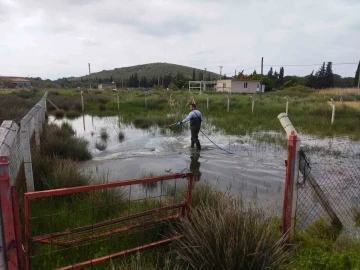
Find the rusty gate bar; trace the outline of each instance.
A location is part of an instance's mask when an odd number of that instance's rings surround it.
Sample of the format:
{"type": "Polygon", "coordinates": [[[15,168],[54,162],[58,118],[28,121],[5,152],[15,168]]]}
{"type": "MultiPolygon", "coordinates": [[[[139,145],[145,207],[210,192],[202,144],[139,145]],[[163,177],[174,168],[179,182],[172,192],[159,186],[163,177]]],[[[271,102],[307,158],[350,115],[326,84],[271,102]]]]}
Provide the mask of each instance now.
{"type": "MultiPolygon", "coordinates": [[[[69,246],[73,244],[119,233],[133,229],[149,225],[158,224],[162,222],[177,219],[182,216],[189,217],[190,213],[190,205],[192,193],[193,173],[176,173],[178,174],[169,175],[140,179],[118,181],[109,183],[59,189],[34,192],[29,192],[24,195],[25,219],[25,253],[26,257],[25,266],[27,270],[31,270],[31,243],[34,242],[64,246],[69,246]],[[182,201],[178,203],[156,208],[149,210],[122,217],[104,221],[81,227],[53,233],[32,237],[31,232],[31,208],[30,201],[35,199],[55,196],[59,196],[105,189],[130,186],[130,190],[132,185],[147,184],[161,181],[181,179],[187,179],[187,190],[182,201]],[[85,232],[90,229],[99,228],[129,220],[144,216],[153,217],[151,220],[144,222],[144,221],[119,228],[110,228],[104,232],[95,232],[98,234],[83,236],[79,239],[64,241],[55,240],[54,238],[77,233],[85,232]],[[177,214],[173,214],[156,218],[156,214],[160,213],[165,210],[171,210],[173,209],[183,209],[177,214]]],[[[125,250],[102,257],[96,258],[83,262],[74,263],[73,265],[61,268],[59,269],[78,269],[100,263],[138,251],[145,250],[160,245],[168,243],[179,237],[173,237],[143,245],[125,250]]]]}
{"type": "Polygon", "coordinates": [[[128,254],[134,253],[139,251],[143,251],[154,247],[167,244],[173,241],[181,238],[181,236],[177,236],[171,238],[159,241],[149,244],[138,247],[110,255],[111,256],[106,256],[98,258],[84,262],[69,266],[56,269],[59,270],[64,270],[81,269],[90,265],[92,265],[102,263],[108,260],[113,259],[120,257],[130,255],[128,254]]]}

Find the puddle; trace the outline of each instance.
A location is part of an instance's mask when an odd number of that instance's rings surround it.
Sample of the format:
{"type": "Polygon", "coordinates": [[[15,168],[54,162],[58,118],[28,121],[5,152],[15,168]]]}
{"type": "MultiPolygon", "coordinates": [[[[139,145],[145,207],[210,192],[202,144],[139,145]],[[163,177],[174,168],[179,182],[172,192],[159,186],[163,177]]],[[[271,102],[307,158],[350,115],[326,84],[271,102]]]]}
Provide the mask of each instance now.
{"type": "MultiPolygon", "coordinates": [[[[277,210],[281,209],[285,171],[284,161],[288,150],[283,145],[267,143],[264,139],[269,138],[284,139],[285,135],[272,132],[264,132],[242,136],[230,136],[216,130],[214,126],[207,125],[205,120],[202,127],[203,132],[221,147],[233,153],[228,154],[215,146],[203,134],[199,133],[199,137],[203,149],[199,151],[190,149],[190,130],[186,127],[180,132],[175,133],[159,127],[152,127],[148,129],[140,129],[128,124],[124,124],[121,117],[98,117],[86,115],[73,120],[66,119],[56,120],[51,116],[48,121],[59,125],[64,121],[69,122],[76,132],[76,136],[82,137],[89,141],[89,147],[93,154],[93,160],[83,163],[83,168],[108,181],[139,178],[149,175],[162,175],[190,171],[194,173],[195,181],[199,182],[208,181],[214,183],[219,189],[225,189],[230,186],[236,193],[240,193],[245,196],[256,196],[263,201],[276,205],[277,210]],[[101,152],[95,147],[102,142],[107,148],[101,152]],[[100,134],[103,129],[108,135],[107,141],[100,138],[100,134]],[[123,140],[119,141],[118,135],[121,130],[125,135],[123,140]]],[[[306,139],[301,144],[311,147],[315,146],[319,147],[329,145],[329,139],[317,139],[315,143],[310,137],[302,136],[306,139]]],[[[354,147],[360,151],[360,145],[355,143],[354,147]]],[[[343,144],[348,143],[346,138],[342,138],[343,144]]]]}

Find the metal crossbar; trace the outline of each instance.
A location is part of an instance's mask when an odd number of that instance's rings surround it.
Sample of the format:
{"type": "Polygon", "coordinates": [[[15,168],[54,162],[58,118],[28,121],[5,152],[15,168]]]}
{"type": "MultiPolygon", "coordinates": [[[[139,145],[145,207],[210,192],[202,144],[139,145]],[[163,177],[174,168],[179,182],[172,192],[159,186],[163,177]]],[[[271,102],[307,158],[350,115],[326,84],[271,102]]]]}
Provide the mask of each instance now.
{"type": "Polygon", "coordinates": [[[186,173],[139,179],[120,181],[110,183],[36,192],[29,192],[24,195],[25,211],[25,229],[26,269],[38,268],[42,264],[49,268],[70,269],[78,269],[109,261],[139,251],[144,250],[168,243],[178,238],[176,237],[165,237],[168,226],[182,217],[189,217],[192,185],[192,173],[186,173]],[[100,254],[98,250],[107,250],[100,254]],[[61,262],[62,258],[67,262],[61,262]],[[133,244],[138,244],[134,248],[133,244]],[[107,216],[104,212],[108,212],[107,216]]]}

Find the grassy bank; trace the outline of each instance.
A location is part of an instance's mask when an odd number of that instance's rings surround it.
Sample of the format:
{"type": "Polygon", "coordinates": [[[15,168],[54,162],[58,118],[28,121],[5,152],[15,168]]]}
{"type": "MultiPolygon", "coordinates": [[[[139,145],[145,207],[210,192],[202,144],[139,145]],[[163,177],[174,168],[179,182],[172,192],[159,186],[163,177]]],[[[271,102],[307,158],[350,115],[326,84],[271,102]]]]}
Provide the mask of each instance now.
{"type": "MultiPolygon", "coordinates": [[[[126,122],[134,122],[140,127],[146,128],[150,125],[164,125],[176,122],[184,117],[188,112],[188,102],[194,99],[206,119],[217,127],[232,135],[250,133],[261,130],[283,131],[276,116],[285,110],[286,96],[289,100],[289,117],[298,131],[318,136],[324,136],[347,135],[354,139],[360,139],[360,112],[357,108],[360,101],[360,96],[357,89],[336,89],[314,90],[299,86],[259,95],[253,95],[255,102],[254,114],[251,113],[251,99],[249,94],[237,94],[229,95],[230,101],[230,109],[227,113],[227,98],[222,93],[207,92],[208,96],[186,91],[152,91],[148,93],[145,101],[145,94],[139,91],[125,92],[119,92],[119,111],[117,105],[117,101],[114,91],[108,90],[102,92],[97,90],[90,91],[86,90],[83,94],[85,105],[85,113],[101,116],[116,115],[120,114],[126,122]],[[337,103],[335,121],[334,125],[331,125],[331,107],[328,102],[332,97],[337,103]],[[207,96],[209,100],[209,109],[207,109],[207,96]]],[[[81,110],[81,99],[79,91],[69,90],[50,90],[49,99],[61,109],[64,115],[69,114],[70,117],[76,117],[81,110]]],[[[16,97],[21,100],[15,102],[29,102],[34,96],[20,97],[18,93],[2,95],[3,103],[8,98],[12,100],[16,97]]],[[[47,108],[51,111],[56,109],[49,103],[47,108]]],[[[42,95],[41,91],[30,95],[42,95]]],[[[4,117],[4,112],[0,112],[0,118],[4,117]]]]}

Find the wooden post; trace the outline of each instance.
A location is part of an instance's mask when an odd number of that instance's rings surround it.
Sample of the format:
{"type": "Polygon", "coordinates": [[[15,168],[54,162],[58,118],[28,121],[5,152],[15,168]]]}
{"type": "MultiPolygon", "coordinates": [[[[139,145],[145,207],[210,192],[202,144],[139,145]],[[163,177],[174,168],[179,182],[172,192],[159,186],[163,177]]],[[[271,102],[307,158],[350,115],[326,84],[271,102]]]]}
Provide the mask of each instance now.
{"type": "Polygon", "coordinates": [[[227,100],[227,112],[229,112],[229,98],[226,94],[227,100]]]}
{"type": "Polygon", "coordinates": [[[82,108],[82,112],[84,112],[84,104],[83,95],[83,91],[81,91],[81,98],[82,108]]]}
{"type": "Polygon", "coordinates": [[[117,100],[118,112],[119,110],[119,95],[117,91],[117,100]]]}
{"type": "Polygon", "coordinates": [[[252,100],[252,115],[254,111],[254,98],[251,96],[250,96],[252,100]]]}

